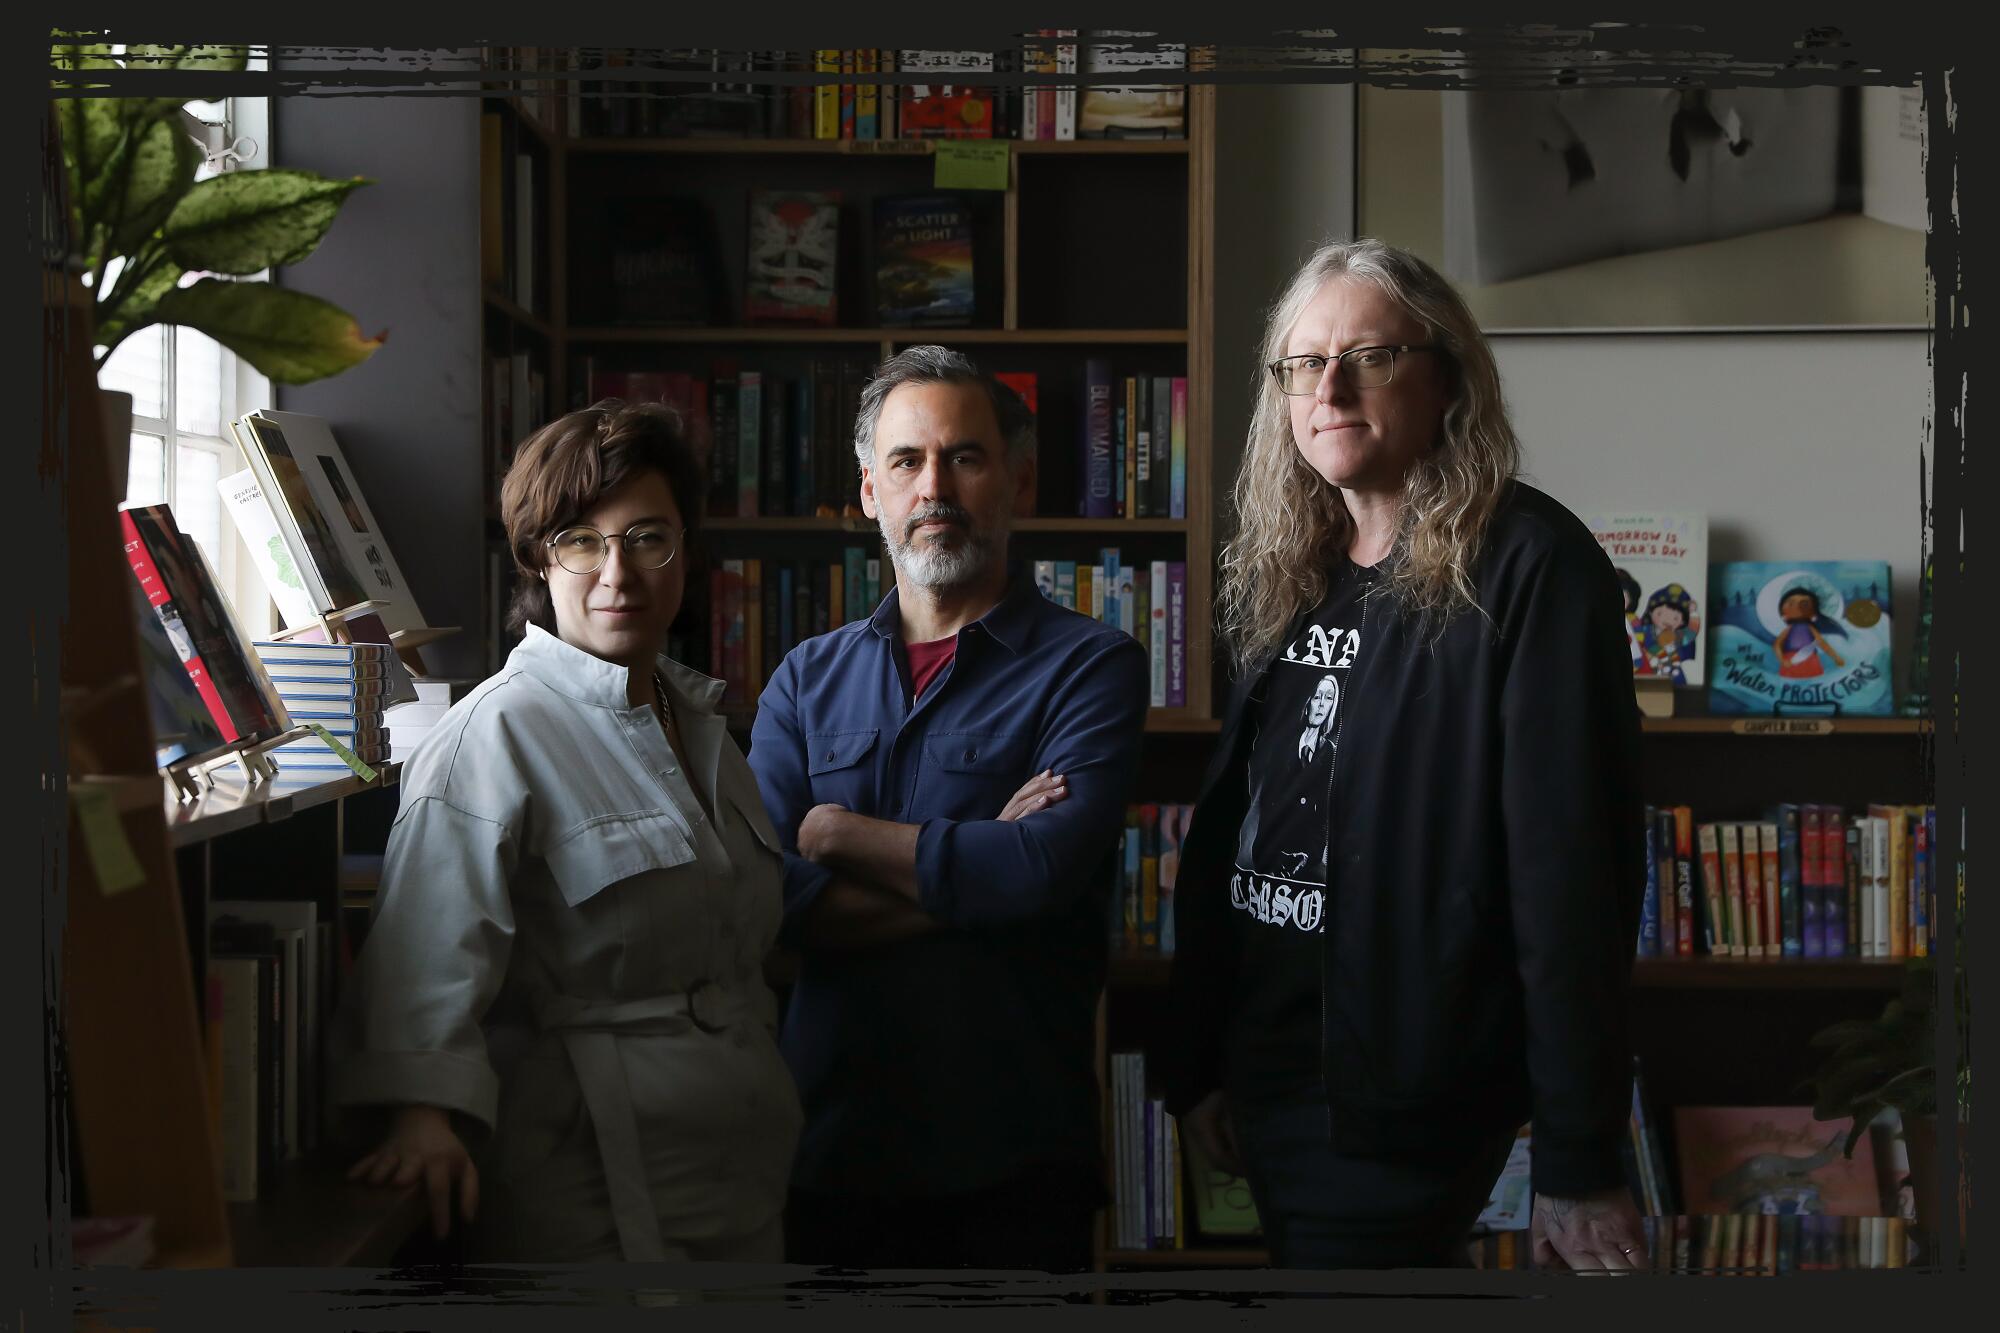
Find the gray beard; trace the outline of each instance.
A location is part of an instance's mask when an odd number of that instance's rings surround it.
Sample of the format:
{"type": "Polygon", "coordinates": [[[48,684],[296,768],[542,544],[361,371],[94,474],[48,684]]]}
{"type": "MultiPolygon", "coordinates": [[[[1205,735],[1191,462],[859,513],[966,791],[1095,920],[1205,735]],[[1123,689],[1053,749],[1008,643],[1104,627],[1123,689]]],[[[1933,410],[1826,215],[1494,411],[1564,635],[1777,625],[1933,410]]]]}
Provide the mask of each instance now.
{"type": "Polygon", "coordinates": [[[975,581],[989,570],[993,557],[993,541],[989,538],[967,530],[953,548],[927,542],[923,546],[901,543],[891,534],[887,525],[878,520],[894,568],[918,587],[935,590],[958,587],[975,581]]]}

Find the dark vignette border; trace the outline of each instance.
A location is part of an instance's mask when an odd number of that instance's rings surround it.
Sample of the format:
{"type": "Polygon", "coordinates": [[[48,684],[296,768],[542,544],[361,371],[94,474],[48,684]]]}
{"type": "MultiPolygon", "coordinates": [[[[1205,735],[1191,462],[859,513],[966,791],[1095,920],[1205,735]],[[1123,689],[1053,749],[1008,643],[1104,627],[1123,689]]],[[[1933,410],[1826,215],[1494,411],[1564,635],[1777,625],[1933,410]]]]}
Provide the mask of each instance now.
{"type": "MultiPolygon", "coordinates": [[[[53,694],[64,593],[49,573],[65,560],[59,447],[33,455],[19,444],[4,488],[27,596],[25,651],[7,655],[8,697],[32,701],[24,749],[36,762],[15,766],[9,818],[35,826],[10,844],[34,851],[34,894],[21,882],[10,897],[10,1067],[40,1073],[8,1080],[9,1146],[22,1161],[12,1178],[44,1186],[18,1189],[7,1235],[16,1284],[2,1308],[37,1326],[86,1309],[113,1326],[270,1328],[276,1315],[304,1327],[514,1327],[638,1321],[632,1288],[706,1295],[702,1318],[803,1309],[1051,1308],[1068,1292],[1100,1285],[1117,1301],[1160,1303],[1159,1318],[1256,1309],[1259,1321],[1326,1317],[1297,1298],[1325,1292],[1362,1300],[1399,1296],[1487,1298],[1478,1314],[1565,1312],[1565,1319],[1719,1309],[1784,1318],[1836,1307],[1855,1316],[1910,1314],[1944,1289],[1895,1287],[1887,1274],[1826,1274],[1809,1283],[1732,1285],[1723,1296],[1699,1283],[1589,1282],[1559,1277],[1431,1273],[1321,1275],[1192,1272],[1053,1279],[970,1272],[945,1275],[858,1274],[726,1265],[437,1271],[239,1270],[217,1273],[74,1271],[69,1262],[61,1144],[54,1041],[65,884],[62,750],[53,694]]],[[[1608,24],[1572,13],[1492,19],[1445,34],[1380,5],[1336,28],[1299,34],[1297,10],[1251,18],[1210,14],[1188,23],[1148,17],[1166,38],[1219,43],[1221,68],[1189,79],[1230,83],[1353,79],[1351,68],[1281,62],[1274,49],[1442,49],[1482,55],[1481,82],[1541,82],[1565,67],[1601,83],[1743,85],[1923,82],[1926,98],[1932,231],[1926,250],[1935,299],[1930,354],[1934,375],[1926,549],[1937,546],[1931,692],[1940,722],[1930,757],[1941,844],[1962,846],[1973,783],[1958,664],[1978,661],[1963,561],[1963,524],[1974,503],[1966,438],[1974,364],[1967,271],[1977,260],[1969,236],[1983,182],[1969,172],[1982,49],[1970,34],[1913,7],[1869,6],[1836,18],[1833,0],[1792,18],[1733,14],[1608,24]]],[[[205,38],[262,38],[279,54],[312,44],[332,54],[337,69],[241,76],[237,90],[275,95],[471,95],[463,75],[426,70],[424,54],[485,41],[571,45],[701,45],[743,49],[774,38],[766,11],[558,15],[514,1],[455,20],[411,9],[382,21],[319,15],[162,17],[158,14],[22,17],[12,44],[18,206],[35,262],[49,27],[97,27],[119,42],[174,37],[199,25],[205,38]]],[[[788,20],[786,45],[989,46],[1028,21],[954,9],[892,19],[814,9],[788,20]]],[[[61,393],[45,401],[38,272],[19,270],[13,401],[31,403],[44,438],[65,419],[61,393]]],[[[1460,57],[1438,57],[1365,72],[1373,82],[1444,87],[1462,73],[1460,57]]],[[[182,92],[169,75],[119,77],[118,93],[182,92]]],[[[1134,22],[1137,16],[1082,13],[1073,5],[1060,20],[1086,29],[1134,22]]],[[[1953,1069],[1957,1035],[1948,1021],[1939,1028],[1939,1069],[1953,1069]]],[[[1937,952],[1950,955],[1960,923],[1943,912],[1937,952]]],[[[1959,1288],[1966,1281],[1949,1254],[1937,1278],[1959,1288]]],[[[1955,1095],[1948,1074],[1940,1078],[1940,1105],[1955,1095]]],[[[1969,1155],[1969,1135],[1940,1126],[1969,1155]]]]}

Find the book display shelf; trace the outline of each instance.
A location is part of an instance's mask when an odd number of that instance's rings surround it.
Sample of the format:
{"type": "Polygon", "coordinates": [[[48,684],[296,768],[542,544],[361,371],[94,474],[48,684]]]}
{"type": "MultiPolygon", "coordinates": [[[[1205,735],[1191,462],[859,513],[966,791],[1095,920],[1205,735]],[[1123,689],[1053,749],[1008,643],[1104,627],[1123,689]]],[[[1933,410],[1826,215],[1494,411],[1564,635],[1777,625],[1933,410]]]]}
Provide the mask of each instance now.
{"type": "MultiPolygon", "coordinates": [[[[347,1162],[305,1150],[277,1164],[252,1198],[226,1202],[224,1160],[244,1142],[223,1117],[217,1092],[224,1062],[244,1053],[218,1042],[208,977],[210,903],[225,899],[315,903],[335,958],[349,949],[335,891],[347,817],[355,806],[392,799],[397,767],[384,765],[373,780],[249,782],[225,770],[195,799],[185,800],[156,767],[144,680],[116,517],[116,499],[92,372],[89,295],[74,278],[50,274],[43,307],[50,331],[44,449],[65,480],[70,615],[63,626],[63,730],[69,779],[63,1052],[71,1131],[71,1217],[151,1219],[152,1265],[189,1268],[264,1263],[316,1266],[385,1261],[422,1218],[416,1191],[360,1190],[341,1181],[347,1162]]],[[[316,1063],[309,1045],[292,1056],[300,1071],[316,1063]]]]}

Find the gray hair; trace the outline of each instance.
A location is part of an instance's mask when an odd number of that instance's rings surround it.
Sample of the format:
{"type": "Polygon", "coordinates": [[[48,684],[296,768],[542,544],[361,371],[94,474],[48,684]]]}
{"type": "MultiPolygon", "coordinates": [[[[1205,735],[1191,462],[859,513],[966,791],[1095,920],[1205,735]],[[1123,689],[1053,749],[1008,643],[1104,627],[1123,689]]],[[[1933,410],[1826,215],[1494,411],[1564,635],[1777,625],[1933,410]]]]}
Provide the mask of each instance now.
{"type": "Polygon", "coordinates": [[[862,468],[873,467],[875,431],[882,407],[892,390],[908,384],[976,384],[986,391],[1007,448],[1009,464],[1017,466],[1036,453],[1036,429],[1034,416],[1013,388],[981,371],[964,354],[933,343],[909,347],[882,362],[861,392],[854,436],[856,459],[862,468]]]}

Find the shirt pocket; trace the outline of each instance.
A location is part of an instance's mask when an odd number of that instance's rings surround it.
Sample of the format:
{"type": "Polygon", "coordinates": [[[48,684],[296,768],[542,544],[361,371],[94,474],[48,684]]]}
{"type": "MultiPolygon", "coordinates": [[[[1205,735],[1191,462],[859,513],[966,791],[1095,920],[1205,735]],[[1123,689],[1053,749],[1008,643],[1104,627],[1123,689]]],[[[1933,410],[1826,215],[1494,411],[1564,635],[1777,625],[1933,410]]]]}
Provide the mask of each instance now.
{"type": "Polygon", "coordinates": [[[693,862],[696,854],[684,831],[670,815],[658,812],[604,816],[574,828],[543,853],[562,899],[572,908],[582,909],[608,887],[648,871],[673,869],[693,862]]]}
{"type": "Polygon", "coordinates": [[[837,804],[856,813],[872,813],[876,807],[873,758],[880,728],[806,733],[808,779],[815,804],[837,804]]]}
{"type": "Polygon", "coordinates": [[[925,740],[925,772],[917,800],[923,817],[990,820],[998,817],[1008,801],[1027,779],[1029,734],[1023,732],[936,732],[925,740]]]}

